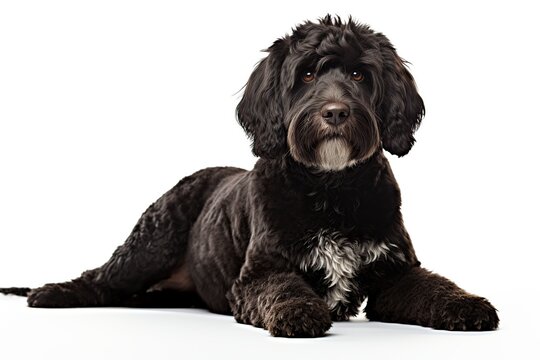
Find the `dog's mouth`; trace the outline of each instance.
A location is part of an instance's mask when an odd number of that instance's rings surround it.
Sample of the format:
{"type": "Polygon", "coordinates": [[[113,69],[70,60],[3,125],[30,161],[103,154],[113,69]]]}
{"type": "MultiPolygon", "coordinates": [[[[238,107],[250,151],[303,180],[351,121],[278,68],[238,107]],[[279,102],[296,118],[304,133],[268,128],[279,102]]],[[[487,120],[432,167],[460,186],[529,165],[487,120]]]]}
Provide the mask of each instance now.
{"type": "Polygon", "coordinates": [[[339,171],[355,164],[357,161],[353,160],[353,147],[345,128],[325,126],[323,121],[315,116],[307,116],[308,121],[302,122],[302,126],[294,132],[290,133],[289,142],[291,153],[296,160],[322,171],[339,171]],[[309,126],[314,123],[319,123],[319,126],[309,126]],[[301,133],[301,138],[295,137],[301,133]]]}
{"type": "Polygon", "coordinates": [[[300,112],[292,114],[288,129],[287,140],[290,153],[295,160],[305,165],[324,171],[339,171],[363,161],[371,156],[378,146],[379,137],[375,122],[368,114],[364,114],[361,109],[352,111],[348,119],[344,122],[337,124],[331,124],[320,116],[320,112],[300,112]]]}
{"type": "Polygon", "coordinates": [[[341,131],[334,130],[334,131],[328,133],[322,136],[321,141],[321,142],[324,141],[336,139],[342,139],[346,142],[345,138],[344,133],[341,131]]]}

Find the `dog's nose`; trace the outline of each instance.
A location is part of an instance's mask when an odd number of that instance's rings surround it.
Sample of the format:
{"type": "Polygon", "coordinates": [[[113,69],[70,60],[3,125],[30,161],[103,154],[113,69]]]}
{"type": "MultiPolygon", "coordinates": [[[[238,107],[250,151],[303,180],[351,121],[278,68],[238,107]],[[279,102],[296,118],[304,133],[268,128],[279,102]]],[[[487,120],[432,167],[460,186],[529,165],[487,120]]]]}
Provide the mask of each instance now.
{"type": "Polygon", "coordinates": [[[337,126],[345,121],[349,116],[350,110],[349,106],[343,103],[339,102],[332,102],[324,105],[321,111],[322,116],[327,123],[334,126],[337,126]]]}

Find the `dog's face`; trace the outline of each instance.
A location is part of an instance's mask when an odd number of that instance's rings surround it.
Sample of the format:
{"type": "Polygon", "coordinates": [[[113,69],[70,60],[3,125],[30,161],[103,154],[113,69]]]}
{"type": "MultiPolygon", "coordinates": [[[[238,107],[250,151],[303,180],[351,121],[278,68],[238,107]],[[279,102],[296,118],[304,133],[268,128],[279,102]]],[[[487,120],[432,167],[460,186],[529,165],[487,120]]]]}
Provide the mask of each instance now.
{"type": "Polygon", "coordinates": [[[264,158],[275,158],[290,154],[294,160],[314,169],[329,171],[338,171],[367,159],[382,147],[394,154],[401,156],[407,154],[414,142],[413,134],[419,124],[424,113],[423,101],[416,91],[414,80],[386,37],[350,20],[345,23],[327,16],[318,23],[308,22],[297,27],[292,34],[276,41],[268,50],[268,56],[259,63],[247,83],[243,97],[237,108],[238,120],[253,140],[253,153],[264,158]]]}

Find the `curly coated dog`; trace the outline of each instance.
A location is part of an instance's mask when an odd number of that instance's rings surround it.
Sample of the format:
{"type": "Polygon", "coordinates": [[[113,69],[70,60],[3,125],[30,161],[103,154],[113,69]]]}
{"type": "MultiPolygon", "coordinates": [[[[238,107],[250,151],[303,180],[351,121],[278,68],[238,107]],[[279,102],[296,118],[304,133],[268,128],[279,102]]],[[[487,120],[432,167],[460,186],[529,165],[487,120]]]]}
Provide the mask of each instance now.
{"type": "Polygon", "coordinates": [[[109,261],[69,282],[45,285],[37,289],[15,288],[0,290],[27,296],[30,307],[138,306],[203,306],[216,313],[233,314],[238,322],[265,328],[274,336],[299,337],[321,337],[335,321],[346,320],[358,314],[361,303],[367,298],[365,313],[369,320],[413,324],[448,330],[491,330],[497,328],[499,321],[496,310],[487,300],[464,291],[452,282],[421,267],[402,221],[400,191],[383,151],[400,156],[407,154],[415,142],[413,135],[424,114],[424,106],[412,77],[386,36],[354,21],[327,16],[316,22],[305,22],[267,49],[268,54],[256,67],[249,79],[237,110],[238,121],[253,141],[251,150],[260,158],[252,171],[229,167],[207,168],[183,179],[146,210],[123,245],[117,248],[109,261]]]}

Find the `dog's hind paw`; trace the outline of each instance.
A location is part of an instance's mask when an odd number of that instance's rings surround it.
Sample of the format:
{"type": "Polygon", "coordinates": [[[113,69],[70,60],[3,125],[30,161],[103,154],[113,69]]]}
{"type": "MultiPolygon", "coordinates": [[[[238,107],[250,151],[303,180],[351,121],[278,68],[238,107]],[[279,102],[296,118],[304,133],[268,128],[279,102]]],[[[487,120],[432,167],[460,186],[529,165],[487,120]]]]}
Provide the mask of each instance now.
{"type": "Polygon", "coordinates": [[[68,290],[63,288],[62,284],[47,284],[44,286],[33,290],[29,293],[27,302],[30,307],[57,308],[55,307],[72,307],[74,303],[73,299],[73,294],[68,290]]]}
{"type": "Polygon", "coordinates": [[[278,337],[322,337],[332,324],[330,313],[327,305],[321,300],[291,300],[278,303],[271,308],[270,313],[265,320],[265,327],[270,331],[271,335],[278,337]]]}
{"type": "Polygon", "coordinates": [[[95,292],[90,289],[89,286],[76,281],[61,283],[47,284],[42,287],[32,290],[28,295],[27,303],[29,307],[50,308],[82,307],[91,306],[98,306],[100,305],[95,292]]]}
{"type": "Polygon", "coordinates": [[[498,327],[499,321],[497,311],[489,301],[483,298],[471,295],[464,296],[448,301],[443,308],[439,317],[433,322],[432,326],[437,329],[457,331],[482,331],[493,330],[498,327]]]}

